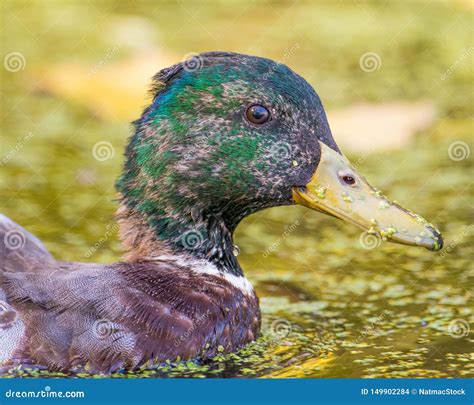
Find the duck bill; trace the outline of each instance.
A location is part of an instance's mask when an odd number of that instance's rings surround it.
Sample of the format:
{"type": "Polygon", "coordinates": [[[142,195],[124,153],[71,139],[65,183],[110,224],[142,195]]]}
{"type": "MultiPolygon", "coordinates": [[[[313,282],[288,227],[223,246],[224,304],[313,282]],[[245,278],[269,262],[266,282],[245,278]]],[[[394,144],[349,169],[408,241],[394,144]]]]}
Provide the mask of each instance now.
{"type": "Polygon", "coordinates": [[[321,150],[321,158],[318,166],[310,181],[305,187],[293,187],[293,198],[296,203],[328,214],[353,224],[362,229],[383,239],[402,244],[421,246],[433,251],[441,250],[443,243],[442,236],[436,228],[420,216],[391,201],[374,188],[361,176],[344,156],[320,142],[321,150]]]}

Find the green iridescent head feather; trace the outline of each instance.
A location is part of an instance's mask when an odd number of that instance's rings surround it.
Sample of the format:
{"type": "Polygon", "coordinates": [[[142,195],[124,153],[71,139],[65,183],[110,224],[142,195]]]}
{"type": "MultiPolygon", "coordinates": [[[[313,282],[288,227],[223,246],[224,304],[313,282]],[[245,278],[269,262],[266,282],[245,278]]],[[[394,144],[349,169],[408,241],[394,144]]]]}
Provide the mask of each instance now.
{"type": "MultiPolygon", "coordinates": [[[[295,195],[295,190],[304,189],[312,180],[321,158],[322,149],[332,151],[325,153],[327,165],[342,163],[344,170],[354,171],[349,163],[339,162],[340,152],[332,137],[323,107],[317,94],[306,81],[283,64],[263,58],[224,52],[205,53],[161,71],[154,78],[153,101],[134,124],[135,130],[126,150],[126,160],[122,176],[117,183],[122,202],[119,218],[126,224],[123,234],[128,250],[145,251],[135,256],[146,254],[152,244],[173,253],[186,251],[198,258],[206,258],[219,266],[240,274],[240,268],[232,252],[232,234],[238,224],[245,216],[262,209],[296,202],[321,210],[295,195]],[[262,124],[251,123],[245,114],[254,104],[268,109],[270,119],[262,124]]],[[[341,186],[343,174],[333,173],[336,189],[341,186]]],[[[323,210],[342,219],[342,214],[330,212],[331,207],[323,210]]]]}
{"type": "Polygon", "coordinates": [[[231,233],[243,217],[262,208],[293,203],[291,192],[292,186],[303,185],[309,181],[318,161],[317,137],[337,149],[331,136],[320,100],[309,84],[302,78],[283,65],[267,59],[230,53],[212,53],[197,55],[197,67],[189,68],[182,62],[158,73],[154,78],[154,97],[152,103],[135,123],[135,132],[127,146],[125,168],[116,185],[125,205],[131,210],[140,214],[155,231],[157,238],[168,241],[174,240],[179,247],[181,235],[189,228],[200,232],[204,241],[210,237],[209,218],[231,233]],[[270,110],[271,118],[265,125],[257,126],[245,120],[245,111],[252,104],[263,104],[270,110]]]}

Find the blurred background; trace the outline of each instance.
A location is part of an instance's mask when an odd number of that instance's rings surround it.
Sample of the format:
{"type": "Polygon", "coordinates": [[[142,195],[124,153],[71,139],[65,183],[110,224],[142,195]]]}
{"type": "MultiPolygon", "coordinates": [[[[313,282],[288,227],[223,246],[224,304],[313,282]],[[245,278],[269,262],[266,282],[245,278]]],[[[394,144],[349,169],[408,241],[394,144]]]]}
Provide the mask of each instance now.
{"type": "Polygon", "coordinates": [[[472,225],[473,69],[473,4],[470,0],[434,1],[173,1],[36,1],[4,0],[1,4],[1,59],[0,211],[41,238],[58,259],[112,263],[122,256],[113,214],[116,209],[114,183],[121,169],[123,148],[131,131],[130,122],[138,117],[148,101],[147,89],[154,72],[203,51],[224,50],[269,57],[289,66],[313,84],[327,110],[334,137],[361,173],[390,197],[422,215],[441,229],[447,245],[440,253],[371,240],[349,225],[299,207],[274,208],[251,216],[242,223],[236,235],[241,264],[260,295],[263,314],[263,338],[236,355],[222,356],[206,364],[187,363],[145,372],[141,376],[388,377],[473,377],[472,225]]]}

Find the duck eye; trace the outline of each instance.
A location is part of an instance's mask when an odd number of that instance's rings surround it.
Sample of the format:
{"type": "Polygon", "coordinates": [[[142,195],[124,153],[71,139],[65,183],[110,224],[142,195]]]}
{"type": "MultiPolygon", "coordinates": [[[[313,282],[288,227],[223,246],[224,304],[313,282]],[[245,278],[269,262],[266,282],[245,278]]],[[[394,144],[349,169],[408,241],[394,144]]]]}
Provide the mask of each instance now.
{"type": "Polygon", "coordinates": [[[263,106],[259,105],[252,105],[247,109],[246,114],[247,119],[251,122],[255,124],[263,124],[268,121],[270,117],[270,113],[268,109],[263,106]]]}
{"type": "Polygon", "coordinates": [[[342,178],[343,182],[349,185],[354,185],[356,181],[354,177],[350,175],[343,175],[342,178]]]}

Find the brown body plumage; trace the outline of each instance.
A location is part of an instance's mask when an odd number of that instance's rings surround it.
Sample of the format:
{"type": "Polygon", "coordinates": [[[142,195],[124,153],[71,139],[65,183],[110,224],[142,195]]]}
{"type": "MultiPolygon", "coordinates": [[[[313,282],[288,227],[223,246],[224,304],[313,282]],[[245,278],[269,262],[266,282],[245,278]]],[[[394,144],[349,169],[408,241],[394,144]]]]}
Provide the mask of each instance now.
{"type": "Polygon", "coordinates": [[[0,274],[0,326],[3,338],[12,333],[16,344],[5,365],[32,364],[58,370],[66,370],[87,365],[88,370],[94,372],[108,372],[124,368],[131,369],[144,364],[160,364],[167,360],[213,357],[218,350],[233,351],[254,339],[258,334],[260,323],[258,300],[253,291],[243,291],[217,273],[201,271],[206,265],[190,258],[183,266],[183,257],[163,256],[131,263],[104,265],[55,261],[32,235],[5,217],[0,217],[0,238],[16,233],[24,242],[22,249],[12,249],[5,246],[0,255],[3,270],[0,274]]]}

